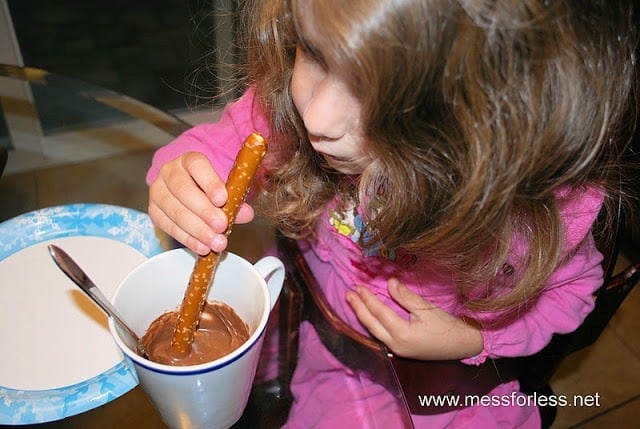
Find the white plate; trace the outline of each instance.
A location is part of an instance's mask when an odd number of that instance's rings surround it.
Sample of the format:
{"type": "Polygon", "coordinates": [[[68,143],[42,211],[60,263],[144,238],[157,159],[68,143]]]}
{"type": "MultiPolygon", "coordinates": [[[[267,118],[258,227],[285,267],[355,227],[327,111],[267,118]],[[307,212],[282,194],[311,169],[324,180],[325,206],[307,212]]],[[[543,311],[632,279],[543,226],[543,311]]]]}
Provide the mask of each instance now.
{"type": "Polygon", "coordinates": [[[47,244],[54,243],[66,250],[79,264],[110,299],[121,280],[139,263],[163,250],[147,215],[127,208],[98,204],[75,204],[43,209],[16,217],[0,224],[0,337],[3,343],[0,355],[0,424],[18,424],[39,423],[63,418],[94,408],[120,396],[138,384],[137,378],[111,338],[105,314],[59,270],[47,252],[47,244]]]}

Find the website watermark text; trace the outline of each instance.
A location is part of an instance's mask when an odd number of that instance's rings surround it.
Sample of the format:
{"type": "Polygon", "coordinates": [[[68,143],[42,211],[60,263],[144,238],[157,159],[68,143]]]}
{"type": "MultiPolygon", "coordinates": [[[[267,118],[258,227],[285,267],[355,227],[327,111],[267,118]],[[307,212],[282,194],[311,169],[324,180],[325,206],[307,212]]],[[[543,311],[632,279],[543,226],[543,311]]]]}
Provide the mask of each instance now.
{"type": "Polygon", "coordinates": [[[452,408],[475,406],[489,407],[508,406],[514,406],[525,407],[534,406],[543,407],[547,406],[556,407],[601,407],[600,402],[601,398],[599,393],[584,395],[542,395],[535,392],[530,395],[524,395],[518,392],[514,392],[509,395],[457,395],[453,394],[437,395],[418,395],[418,402],[421,407],[454,407],[452,408]]]}

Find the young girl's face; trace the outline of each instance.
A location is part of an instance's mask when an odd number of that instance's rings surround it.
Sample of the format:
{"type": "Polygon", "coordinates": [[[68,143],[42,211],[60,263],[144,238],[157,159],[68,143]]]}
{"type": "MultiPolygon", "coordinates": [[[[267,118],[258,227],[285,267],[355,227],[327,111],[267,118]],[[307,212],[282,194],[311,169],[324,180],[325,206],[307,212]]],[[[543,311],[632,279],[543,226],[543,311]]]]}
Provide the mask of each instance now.
{"type": "MultiPolygon", "coordinates": [[[[304,30],[297,47],[291,83],[291,95],[295,106],[304,123],[311,144],[316,151],[323,156],[329,166],[342,173],[351,175],[360,174],[371,161],[365,150],[366,143],[360,121],[362,107],[342,78],[326,64],[320,51],[316,49],[313,43],[313,32],[304,30]]],[[[305,22],[308,16],[302,16],[303,30],[313,28],[305,22]]]]}

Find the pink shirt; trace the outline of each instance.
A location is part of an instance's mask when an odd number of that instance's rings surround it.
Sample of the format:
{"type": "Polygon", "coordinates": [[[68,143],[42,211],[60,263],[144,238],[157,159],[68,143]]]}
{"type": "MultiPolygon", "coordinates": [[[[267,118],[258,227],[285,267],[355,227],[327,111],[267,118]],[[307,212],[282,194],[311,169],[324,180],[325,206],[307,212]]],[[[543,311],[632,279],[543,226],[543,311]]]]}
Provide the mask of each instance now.
{"type": "MultiPolygon", "coordinates": [[[[462,361],[469,364],[481,364],[486,358],[510,357],[530,355],[543,348],[554,333],[568,333],[577,328],[594,306],[593,294],[603,282],[602,257],[596,248],[590,230],[602,204],[603,194],[593,188],[561,196],[561,211],[567,231],[564,253],[568,256],[563,264],[554,272],[537,301],[514,317],[498,324],[490,322],[498,317],[498,313],[481,313],[473,316],[486,323],[483,329],[484,348],[479,355],[462,361]]],[[[345,292],[359,285],[365,285],[400,314],[407,314],[387,294],[387,280],[392,276],[398,278],[410,288],[441,308],[455,315],[469,314],[454,292],[451,273],[444,272],[430,261],[392,250],[366,256],[356,243],[359,232],[357,213],[334,202],[325,211],[317,227],[317,239],[304,245],[305,256],[334,310],[340,317],[356,329],[366,332],[345,300],[345,292]]],[[[341,366],[323,347],[312,328],[305,324],[301,330],[299,363],[291,385],[296,399],[288,423],[288,427],[354,427],[349,421],[363,422],[353,403],[367,401],[369,410],[383,410],[390,399],[374,382],[357,377],[350,381],[349,371],[337,371],[341,366]],[[363,400],[361,392],[365,389],[367,398],[363,400]]],[[[173,142],[157,151],[147,177],[147,182],[152,183],[163,164],[188,151],[204,152],[220,176],[226,177],[243,139],[253,131],[259,131],[268,138],[268,123],[253,106],[253,94],[249,90],[241,99],[228,105],[218,123],[199,125],[187,131],[173,142]]],[[[416,427],[444,427],[449,424],[476,423],[490,427],[498,421],[509,422],[515,427],[539,427],[538,414],[533,407],[474,407],[433,416],[413,416],[416,427]]],[[[508,394],[519,389],[516,381],[496,387],[490,394],[508,394]]],[[[384,426],[393,425],[393,412],[384,412],[384,426]]],[[[522,248],[522,243],[515,241],[514,249],[522,248]]]]}

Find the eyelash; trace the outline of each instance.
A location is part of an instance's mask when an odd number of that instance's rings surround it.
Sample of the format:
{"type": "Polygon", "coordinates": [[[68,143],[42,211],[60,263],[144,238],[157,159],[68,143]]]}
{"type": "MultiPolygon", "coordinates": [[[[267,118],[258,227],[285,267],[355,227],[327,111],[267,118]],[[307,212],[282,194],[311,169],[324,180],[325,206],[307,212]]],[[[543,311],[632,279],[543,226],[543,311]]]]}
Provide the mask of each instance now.
{"type": "Polygon", "coordinates": [[[299,47],[304,55],[310,60],[316,63],[322,67],[326,69],[327,67],[326,63],[321,54],[318,53],[316,49],[310,46],[302,40],[298,42],[299,47]]]}

